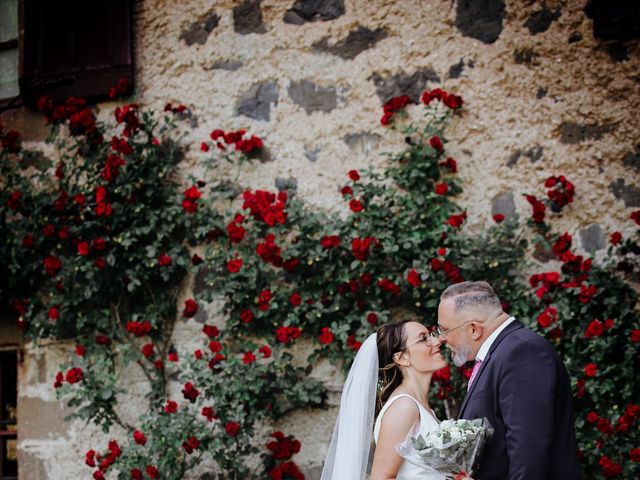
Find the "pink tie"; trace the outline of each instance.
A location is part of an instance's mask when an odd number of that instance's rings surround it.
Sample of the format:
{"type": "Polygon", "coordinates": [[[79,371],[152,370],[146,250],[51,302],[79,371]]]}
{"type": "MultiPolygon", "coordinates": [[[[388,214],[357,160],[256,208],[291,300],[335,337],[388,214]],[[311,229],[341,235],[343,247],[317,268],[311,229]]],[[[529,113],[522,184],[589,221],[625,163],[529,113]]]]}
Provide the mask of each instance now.
{"type": "Polygon", "coordinates": [[[471,374],[468,384],[467,388],[469,389],[472,383],[476,376],[476,375],[480,368],[482,363],[482,360],[477,360],[474,364],[471,374]]]}

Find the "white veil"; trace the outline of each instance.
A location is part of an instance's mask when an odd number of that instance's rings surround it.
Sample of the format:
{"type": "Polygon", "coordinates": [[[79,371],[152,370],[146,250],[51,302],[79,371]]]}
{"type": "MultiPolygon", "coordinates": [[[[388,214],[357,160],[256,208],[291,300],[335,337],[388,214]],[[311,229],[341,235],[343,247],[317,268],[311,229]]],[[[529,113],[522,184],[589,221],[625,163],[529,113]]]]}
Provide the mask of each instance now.
{"type": "Polygon", "coordinates": [[[377,337],[375,333],[368,337],[359,350],[354,360],[343,388],[338,416],[325,462],[322,473],[321,480],[363,480],[366,474],[371,447],[379,364],[378,365],[377,337]]]}

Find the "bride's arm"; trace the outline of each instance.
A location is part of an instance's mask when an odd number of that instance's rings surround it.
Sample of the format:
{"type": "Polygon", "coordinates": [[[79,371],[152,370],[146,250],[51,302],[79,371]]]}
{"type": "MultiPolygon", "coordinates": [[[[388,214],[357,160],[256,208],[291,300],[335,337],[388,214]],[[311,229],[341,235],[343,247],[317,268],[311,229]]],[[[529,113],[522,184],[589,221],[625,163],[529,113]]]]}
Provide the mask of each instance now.
{"type": "Polygon", "coordinates": [[[384,414],[381,422],[381,426],[375,451],[370,480],[394,480],[403,463],[403,459],[397,452],[395,447],[404,441],[411,428],[419,419],[419,411],[415,402],[411,398],[403,397],[394,401],[384,414]]]}

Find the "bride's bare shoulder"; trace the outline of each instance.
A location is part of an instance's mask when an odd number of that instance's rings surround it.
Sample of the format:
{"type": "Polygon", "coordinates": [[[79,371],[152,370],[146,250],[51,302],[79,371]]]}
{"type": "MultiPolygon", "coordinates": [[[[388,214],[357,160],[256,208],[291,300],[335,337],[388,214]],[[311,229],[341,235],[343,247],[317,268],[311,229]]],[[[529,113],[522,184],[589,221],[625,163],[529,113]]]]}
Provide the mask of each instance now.
{"type": "Polygon", "coordinates": [[[408,397],[401,397],[394,400],[387,409],[381,420],[382,426],[389,425],[399,426],[404,425],[408,425],[409,427],[415,423],[420,417],[419,407],[414,400],[408,397]]]}

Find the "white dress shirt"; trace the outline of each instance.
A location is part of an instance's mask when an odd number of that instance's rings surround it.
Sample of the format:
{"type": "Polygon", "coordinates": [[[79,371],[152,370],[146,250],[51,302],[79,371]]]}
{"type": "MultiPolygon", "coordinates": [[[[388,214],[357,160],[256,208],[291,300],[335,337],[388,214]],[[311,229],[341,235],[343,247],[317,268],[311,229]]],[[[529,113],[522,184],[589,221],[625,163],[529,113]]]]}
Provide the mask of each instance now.
{"type": "Polygon", "coordinates": [[[492,344],[502,331],[511,323],[515,321],[515,317],[511,316],[501,325],[484,341],[479,350],[476,356],[476,361],[483,361],[488,353],[492,344]]]}

